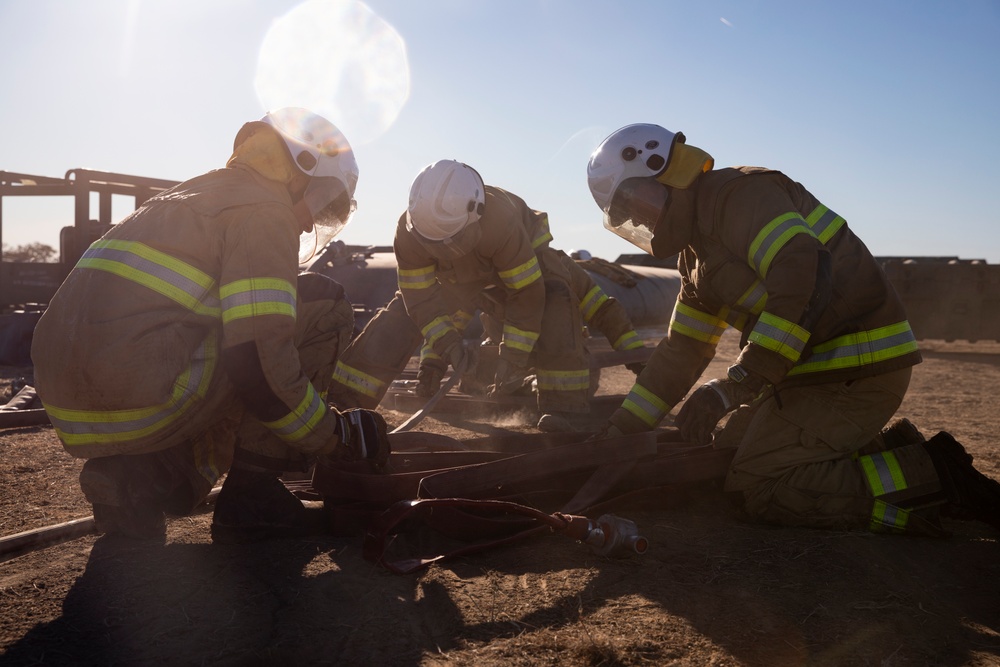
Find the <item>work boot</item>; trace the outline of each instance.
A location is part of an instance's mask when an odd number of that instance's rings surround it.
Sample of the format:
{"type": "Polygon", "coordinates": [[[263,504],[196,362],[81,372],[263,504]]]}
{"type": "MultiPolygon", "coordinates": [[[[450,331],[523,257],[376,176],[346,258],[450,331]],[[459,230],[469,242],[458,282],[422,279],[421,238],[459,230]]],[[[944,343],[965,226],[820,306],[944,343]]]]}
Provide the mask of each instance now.
{"type": "Polygon", "coordinates": [[[148,540],[165,539],[165,518],[163,509],[154,492],[155,487],[144,467],[147,462],[136,457],[117,455],[89,459],[85,462],[79,478],[81,489],[88,501],[92,503],[95,523],[98,531],[107,534],[119,535],[134,539],[148,540]]]}
{"type": "Polygon", "coordinates": [[[211,530],[212,542],[227,544],[244,543],[272,539],[295,538],[322,532],[324,525],[322,503],[301,501],[277,478],[281,473],[274,471],[258,471],[235,467],[230,470],[216,501],[211,530]]]}
{"type": "Polygon", "coordinates": [[[942,514],[948,518],[982,521],[1000,530],[1000,483],[982,474],[973,467],[973,458],[950,434],[941,431],[924,445],[938,474],[942,487],[948,498],[948,504],[944,506],[942,514]]]}
{"type": "Polygon", "coordinates": [[[926,439],[916,426],[912,422],[906,418],[900,418],[893,421],[880,432],[879,436],[883,440],[885,450],[890,450],[909,445],[923,443],[926,439]]]}

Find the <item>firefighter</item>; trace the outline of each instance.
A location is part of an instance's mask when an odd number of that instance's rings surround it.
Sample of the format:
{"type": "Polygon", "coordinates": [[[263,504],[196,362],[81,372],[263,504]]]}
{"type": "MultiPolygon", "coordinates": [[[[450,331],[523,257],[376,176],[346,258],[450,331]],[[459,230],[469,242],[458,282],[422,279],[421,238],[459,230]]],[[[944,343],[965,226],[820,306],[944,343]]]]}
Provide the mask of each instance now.
{"type": "Polygon", "coordinates": [[[802,186],[779,171],[755,167],[715,168],[711,155],[686,143],[683,135],[650,123],[621,127],[602,142],[588,161],[588,182],[608,229],[660,259],[677,254],[682,281],[668,331],[626,398],[601,431],[606,436],[653,430],[687,394],[713,357],[721,334],[731,325],[741,332],[741,351],[724,378],[713,379],[690,394],[674,420],[684,438],[701,445],[712,441],[715,427],[732,412],[715,439],[715,447],[736,447],[725,485],[752,519],[777,524],[942,535],[940,515],[973,517],[1000,527],[1000,484],[974,470],[971,457],[950,435],[942,432],[928,440],[906,419],[885,427],[901,403],[921,354],[900,300],[867,248],[841,218],[802,186]]]}
{"type": "MultiPolygon", "coordinates": [[[[368,324],[337,362],[331,394],[344,404],[375,408],[422,341],[427,341],[418,379],[424,395],[435,392],[448,365],[469,373],[474,367],[478,342],[463,337],[464,327],[479,309],[501,325],[498,365],[487,395],[494,397],[528,391],[532,372],[537,379],[539,423],[544,430],[566,430],[573,415],[589,412],[590,369],[583,337],[583,313],[573,289],[573,276],[562,255],[549,247],[551,236],[546,213],[529,208],[521,198],[498,187],[488,186],[473,168],[455,160],[441,160],[422,169],[411,185],[408,208],[398,220],[394,242],[400,288],[395,297],[368,324]]],[[[628,322],[619,334],[623,347],[643,345],[628,322]]],[[[605,304],[595,297],[593,314],[605,304]]]]}
{"type": "Polygon", "coordinates": [[[67,452],[85,460],[79,480],[100,531],[138,538],[163,539],[166,515],[187,515],[203,500],[221,475],[229,470],[216,504],[212,525],[213,542],[237,542],[302,534],[313,528],[314,512],[288,491],[278,477],[285,471],[306,469],[320,456],[365,458],[380,465],[388,455],[385,423],[376,412],[333,410],[324,399],[335,360],[353,332],[353,310],[338,283],[318,274],[297,274],[301,248],[331,239],[350,220],[359,170],[348,141],[329,121],[304,109],[284,108],[242,126],[226,167],[203,174],[154,196],[89,247],[51,301],[35,330],[32,351],[38,393],[67,452]]]}

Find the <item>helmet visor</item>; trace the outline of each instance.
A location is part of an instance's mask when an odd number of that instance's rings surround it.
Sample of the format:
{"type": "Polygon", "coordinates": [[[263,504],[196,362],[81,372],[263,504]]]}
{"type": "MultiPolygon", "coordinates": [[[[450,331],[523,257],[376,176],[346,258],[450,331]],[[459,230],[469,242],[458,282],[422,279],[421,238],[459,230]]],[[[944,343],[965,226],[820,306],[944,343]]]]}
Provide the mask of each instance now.
{"type": "Polygon", "coordinates": [[[348,223],[356,208],[356,202],[351,196],[340,179],[332,177],[313,177],[306,188],[302,202],[308,210],[312,220],[312,228],[300,235],[300,245],[299,259],[302,264],[309,259],[338,235],[348,223]]]}
{"type": "Polygon", "coordinates": [[[667,208],[669,197],[669,188],[650,177],[635,177],[624,180],[616,190],[609,205],[605,210],[604,223],[606,228],[648,253],[652,254],[651,242],[656,225],[667,208]]]}

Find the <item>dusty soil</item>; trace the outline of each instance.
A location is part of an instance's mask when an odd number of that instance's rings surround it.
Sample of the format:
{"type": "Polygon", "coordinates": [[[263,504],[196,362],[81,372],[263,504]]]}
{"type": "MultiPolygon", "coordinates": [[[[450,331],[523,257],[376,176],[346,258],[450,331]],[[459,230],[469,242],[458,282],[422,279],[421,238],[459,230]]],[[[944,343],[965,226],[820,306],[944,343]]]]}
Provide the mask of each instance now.
{"type": "MultiPolygon", "coordinates": [[[[977,523],[947,522],[954,535],[944,540],[745,525],[715,487],[703,484],[656,506],[624,502],[613,511],[636,522],[651,544],[647,553],[622,560],[598,556],[584,545],[558,535],[545,535],[436,565],[414,575],[396,576],[362,558],[360,536],[278,541],[248,547],[212,545],[209,537],[210,511],[169,521],[166,545],[144,544],[94,534],[0,562],[0,665],[190,665],[325,664],[460,665],[1000,665],[1000,533],[977,523]]],[[[909,396],[900,410],[929,435],[945,429],[966,445],[983,472],[1000,479],[1000,411],[995,407],[1000,378],[1000,344],[923,342],[925,362],[917,367],[909,396]]],[[[4,536],[90,515],[75,479],[82,463],[65,454],[48,425],[0,431],[0,535],[4,536]]],[[[501,432],[534,433],[534,428],[508,415],[499,426],[469,415],[439,414],[416,428],[466,439],[501,432]]],[[[632,382],[629,371],[604,371],[601,393],[622,394],[632,382]]],[[[727,336],[706,376],[717,376],[732,358],[736,341],[727,336]]],[[[385,409],[390,425],[401,424],[409,414],[385,409]]],[[[4,369],[8,381],[31,369],[4,369]]]]}

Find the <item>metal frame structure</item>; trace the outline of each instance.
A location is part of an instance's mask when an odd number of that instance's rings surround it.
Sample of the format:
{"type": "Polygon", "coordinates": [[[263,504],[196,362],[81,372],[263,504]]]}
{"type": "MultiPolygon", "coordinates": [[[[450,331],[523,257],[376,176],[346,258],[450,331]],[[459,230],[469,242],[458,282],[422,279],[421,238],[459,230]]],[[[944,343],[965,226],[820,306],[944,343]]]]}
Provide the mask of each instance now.
{"type": "Polygon", "coordinates": [[[151,197],[175,185],[178,181],[137,176],[79,168],[70,170],[61,178],[0,171],[0,243],[3,239],[3,199],[9,197],[74,197],[74,219],[72,227],[64,227],[60,234],[59,262],[53,263],[3,262],[0,249],[0,309],[36,305],[40,309],[47,303],[86,247],[112,225],[112,197],[116,195],[133,198],[134,209],[138,208],[151,197]],[[92,213],[92,197],[97,194],[97,216],[92,213]]]}

